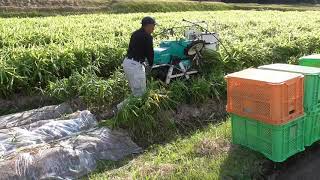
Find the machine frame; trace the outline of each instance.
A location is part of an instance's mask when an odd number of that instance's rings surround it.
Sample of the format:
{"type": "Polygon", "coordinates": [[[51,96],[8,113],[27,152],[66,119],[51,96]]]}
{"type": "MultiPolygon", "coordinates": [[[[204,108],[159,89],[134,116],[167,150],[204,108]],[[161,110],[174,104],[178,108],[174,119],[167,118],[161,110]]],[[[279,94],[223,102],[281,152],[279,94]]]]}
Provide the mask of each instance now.
{"type": "MultiPolygon", "coordinates": [[[[174,29],[186,29],[184,34],[186,40],[190,40],[191,42],[185,49],[185,54],[191,62],[191,64],[194,63],[198,66],[201,62],[202,54],[202,50],[205,49],[218,50],[219,46],[219,37],[217,33],[208,31],[208,25],[205,21],[197,22],[193,22],[184,20],[182,21],[192,24],[187,26],[174,27],[167,29],[163,30],[160,34],[169,34],[172,36],[175,34],[174,29]],[[207,28],[205,28],[199,24],[206,24],[207,28]]],[[[174,63],[166,64],[156,64],[152,66],[152,70],[161,68],[167,71],[165,79],[161,79],[168,85],[172,79],[183,76],[187,79],[190,79],[190,75],[198,73],[198,70],[195,70],[190,67],[186,67],[183,62],[179,62],[178,64],[174,63]]]]}

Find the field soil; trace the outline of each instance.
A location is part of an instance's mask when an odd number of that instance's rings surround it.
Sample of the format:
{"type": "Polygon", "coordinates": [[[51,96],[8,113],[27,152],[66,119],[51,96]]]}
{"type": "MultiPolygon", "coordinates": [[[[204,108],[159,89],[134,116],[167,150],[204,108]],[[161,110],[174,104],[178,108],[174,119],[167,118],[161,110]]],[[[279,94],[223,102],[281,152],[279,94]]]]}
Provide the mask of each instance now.
{"type": "Polygon", "coordinates": [[[19,112],[26,110],[34,109],[54,104],[58,104],[58,102],[46,96],[38,95],[31,96],[19,95],[18,94],[8,99],[0,99],[0,116],[3,115],[12,113],[19,112]]]}

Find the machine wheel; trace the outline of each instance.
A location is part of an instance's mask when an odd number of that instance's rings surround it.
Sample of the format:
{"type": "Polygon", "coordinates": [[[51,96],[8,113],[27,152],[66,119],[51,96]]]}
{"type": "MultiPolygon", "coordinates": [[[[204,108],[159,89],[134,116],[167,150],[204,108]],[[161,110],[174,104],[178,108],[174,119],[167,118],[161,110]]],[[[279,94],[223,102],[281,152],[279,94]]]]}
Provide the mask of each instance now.
{"type": "Polygon", "coordinates": [[[205,41],[201,40],[196,40],[198,41],[195,41],[188,45],[185,49],[185,55],[190,57],[194,57],[195,56],[202,51],[205,46],[205,41]]]}
{"type": "Polygon", "coordinates": [[[185,54],[190,58],[193,70],[194,69],[198,69],[201,63],[202,53],[201,55],[203,48],[204,50],[205,45],[205,41],[201,40],[199,40],[192,42],[185,50],[185,54]]]}

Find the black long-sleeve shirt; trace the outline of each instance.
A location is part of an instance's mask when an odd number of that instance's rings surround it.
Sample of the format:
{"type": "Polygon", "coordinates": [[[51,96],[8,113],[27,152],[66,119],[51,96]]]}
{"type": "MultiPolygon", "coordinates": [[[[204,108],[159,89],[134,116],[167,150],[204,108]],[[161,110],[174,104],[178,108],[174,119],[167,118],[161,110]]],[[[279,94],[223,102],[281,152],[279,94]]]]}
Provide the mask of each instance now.
{"type": "Polygon", "coordinates": [[[141,62],[144,62],[146,58],[147,59],[150,66],[154,65],[153,64],[154,57],[153,42],[153,38],[150,34],[146,33],[144,29],[142,28],[132,33],[130,40],[129,47],[127,53],[128,58],[132,58],[141,62]]]}

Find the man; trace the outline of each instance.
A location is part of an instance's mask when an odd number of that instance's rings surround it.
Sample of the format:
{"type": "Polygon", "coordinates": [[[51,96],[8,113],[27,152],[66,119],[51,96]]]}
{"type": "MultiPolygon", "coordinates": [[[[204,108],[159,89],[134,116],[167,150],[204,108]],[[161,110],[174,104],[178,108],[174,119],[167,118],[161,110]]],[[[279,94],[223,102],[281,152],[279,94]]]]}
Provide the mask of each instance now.
{"type": "MultiPolygon", "coordinates": [[[[155,28],[156,23],[154,19],[150,17],[144,17],[141,23],[142,25],[140,29],[132,33],[130,40],[129,47],[127,52],[127,56],[124,60],[122,65],[127,79],[132,92],[134,96],[141,96],[145,93],[146,89],[146,75],[145,70],[146,66],[152,67],[153,63],[154,56],[153,43],[153,39],[152,34],[155,28]]],[[[124,101],[117,105],[117,107],[115,111],[119,111],[128,100],[124,100],[124,101]]]]}

